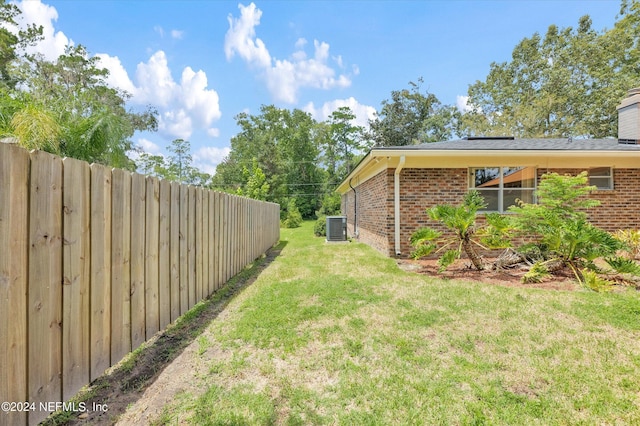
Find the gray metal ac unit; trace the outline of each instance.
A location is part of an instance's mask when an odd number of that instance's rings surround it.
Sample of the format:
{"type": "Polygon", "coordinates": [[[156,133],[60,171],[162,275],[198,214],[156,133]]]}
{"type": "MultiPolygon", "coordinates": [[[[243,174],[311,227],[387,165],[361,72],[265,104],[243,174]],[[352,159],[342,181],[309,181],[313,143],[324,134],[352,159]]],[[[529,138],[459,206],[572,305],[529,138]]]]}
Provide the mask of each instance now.
{"type": "Polygon", "coordinates": [[[344,216],[326,216],[326,240],[331,242],[332,241],[347,241],[347,218],[344,216]]]}

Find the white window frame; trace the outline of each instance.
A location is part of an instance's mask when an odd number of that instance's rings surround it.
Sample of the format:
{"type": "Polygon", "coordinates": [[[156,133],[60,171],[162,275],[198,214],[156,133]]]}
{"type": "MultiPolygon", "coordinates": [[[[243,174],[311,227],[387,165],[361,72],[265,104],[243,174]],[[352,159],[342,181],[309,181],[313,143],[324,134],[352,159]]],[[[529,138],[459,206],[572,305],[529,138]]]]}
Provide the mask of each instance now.
{"type": "Polygon", "coordinates": [[[588,171],[589,185],[596,186],[598,191],[609,191],[614,190],[614,176],[613,167],[603,166],[605,167],[594,167],[589,169],[588,171]],[[592,176],[591,174],[592,170],[596,170],[597,169],[608,169],[608,176],[602,175],[604,176],[592,176]],[[608,185],[604,186],[600,186],[593,182],[592,179],[596,181],[606,181],[608,185]]]}
{"type": "MultiPolygon", "coordinates": [[[[533,202],[536,203],[537,175],[537,168],[534,166],[486,166],[482,167],[469,167],[468,170],[469,176],[474,176],[474,170],[481,169],[492,169],[496,168],[499,169],[499,186],[496,190],[491,188],[485,189],[481,189],[480,192],[485,191],[498,191],[498,210],[479,210],[479,213],[489,213],[493,212],[504,213],[509,213],[504,207],[504,173],[505,169],[510,169],[514,167],[519,167],[526,168],[531,167],[535,170],[534,177],[533,187],[524,187],[518,189],[527,190],[531,190],[533,195],[533,202]]],[[[469,186],[468,190],[479,190],[475,187],[472,187],[469,186]]]]}

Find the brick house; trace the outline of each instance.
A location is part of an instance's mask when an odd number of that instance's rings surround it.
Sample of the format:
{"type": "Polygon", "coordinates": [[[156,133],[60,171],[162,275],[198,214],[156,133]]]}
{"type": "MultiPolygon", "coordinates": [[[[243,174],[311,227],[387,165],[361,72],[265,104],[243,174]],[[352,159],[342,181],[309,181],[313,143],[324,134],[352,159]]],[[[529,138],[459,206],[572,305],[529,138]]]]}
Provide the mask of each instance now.
{"type": "Polygon", "coordinates": [[[342,195],[342,213],[347,216],[348,235],[390,256],[408,257],[411,251],[409,240],[412,233],[420,227],[434,225],[427,216],[426,209],[438,204],[459,204],[467,190],[476,189],[483,195],[488,205],[486,211],[504,212],[519,199],[535,203],[535,188],[542,175],[548,172],[576,174],[588,170],[590,183],[599,189],[589,196],[601,201],[601,206],[589,210],[589,218],[595,225],[607,230],[640,228],[640,89],[633,89],[619,107],[619,139],[518,139],[510,137],[479,137],[409,146],[372,148],[336,190],[342,195]]]}

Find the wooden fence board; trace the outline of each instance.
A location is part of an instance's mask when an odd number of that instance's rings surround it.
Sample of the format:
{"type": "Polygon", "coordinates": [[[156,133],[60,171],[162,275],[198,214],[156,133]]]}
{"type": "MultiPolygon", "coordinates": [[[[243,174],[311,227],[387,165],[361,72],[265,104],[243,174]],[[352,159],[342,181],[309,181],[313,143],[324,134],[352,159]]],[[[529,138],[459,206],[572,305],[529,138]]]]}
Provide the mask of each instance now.
{"type": "Polygon", "coordinates": [[[159,323],[159,283],[158,279],[159,275],[159,186],[158,179],[154,177],[147,177],[146,184],[146,223],[145,246],[145,303],[146,325],[146,340],[148,340],[160,330],[159,323]]]}
{"type": "Polygon", "coordinates": [[[203,299],[203,235],[203,191],[201,187],[195,187],[196,202],[195,206],[196,210],[195,215],[196,219],[195,226],[195,255],[196,277],[196,288],[195,303],[197,303],[203,299]]]}
{"type": "MultiPolygon", "coordinates": [[[[28,224],[29,212],[28,208],[29,180],[29,152],[16,146],[0,143],[0,402],[18,402],[27,400],[27,328],[28,241],[29,233],[28,224]]],[[[26,424],[27,412],[0,412],[0,424],[26,424]]]]}
{"type": "Polygon", "coordinates": [[[205,190],[203,193],[203,232],[202,236],[203,244],[202,258],[203,294],[202,300],[206,298],[210,295],[209,286],[210,281],[209,276],[209,205],[209,191],[205,190]]]}
{"type": "Polygon", "coordinates": [[[112,251],[111,266],[111,354],[112,364],[117,362],[131,351],[131,277],[130,273],[131,245],[131,172],[115,169],[112,172],[112,233],[111,247],[112,251]]]}
{"type": "Polygon", "coordinates": [[[215,289],[215,272],[216,270],[214,260],[216,251],[214,234],[215,230],[215,201],[214,192],[208,191],[208,230],[208,235],[207,239],[209,246],[208,257],[207,261],[208,265],[208,294],[210,295],[214,293],[215,289]]]}
{"type": "Polygon", "coordinates": [[[165,328],[171,321],[171,301],[170,297],[171,293],[170,285],[171,275],[170,251],[171,199],[171,185],[169,181],[165,180],[160,180],[160,195],[159,242],[159,321],[161,330],[165,328]]]}
{"type": "Polygon", "coordinates": [[[180,279],[180,286],[179,290],[180,300],[180,316],[189,310],[188,278],[189,274],[188,261],[188,210],[188,185],[180,185],[180,215],[179,232],[180,236],[179,247],[180,271],[179,269],[180,279]]]}
{"type": "Polygon", "coordinates": [[[227,282],[228,260],[229,255],[228,244],[227,237],[228,239],[228,206],[229,196],[223,193],[221,196],[221,229],[222,233],[221,238],[221,287],[227,282]]]}
{"type": "Polygon", "coordinates": [[[172,181],[170,191],[170,251],[169,255],[170,271],[170,321],[173,322],[180,316],[180,228],[180,184],[172,181]]]}
{"type": "Polygon", "coordinates": [[[88,325],[90,320],[90,252],[90,169],[88,163],[66,157],[63,161],[63,307],[63,343],[63,400],[67,400],[77,393],[90,379],[90,338],[88,325]]]}
{"type": "Polygon", "coordinates": [[[222,277],[222,231],[221,227],[222,215],[222,194],[218,192],[214,192],[215,206],[214,230],[215,248],[215,290],[221,289],[222,277]]]}
{"type": "Polygon", "coordinates": [[[91,312],[90,327],[90,356],[91,360],[90,367],[91,380],[97,379],[111,364],[110,352],[111,290],[111,267],[110,263],[111,257],[111,170],[104,166],[96,164],[91,164],[91,261],[90,284],[90,308],[91,312]]]}
{"type": "Polygon", "coordinates": [[[189,195],[188,200],[187,246],[187,253],[188,257],[187,261],[188,271],[188,275],[187,279],[188,285],[188,308],[190,309],[196,304],[196,257],[195,236],[196,206],[195,187],[189,185],[188,190],[189,195]]]}
{"type": "Polygon", "coordinates": [[[146,323],[145,304],[145,242],[146,228],[145,224],[146,214],[146,180],[144,175],[136,174],[132,174],[131,203],[131,313],[131,334],[132,350],[134,350],[142,344],[145,340],[146,323]]]}
{"type": "MultiPolygon", "coordinates": [[[[61,334],[62,312],[62,166],[61,159],[45,152],[35,151],[31,153],[31,176],[29,221],[30,225],[29,239],[28,342],[28,353],[29,401],[36,403],[61,400],[62,392],[61,380],[62,364],[61,334]],[[38,214],[41,212],[49,212],[49,214],[38,214]]],[[[29,423],[35,424],[47,416],[47,412],[37,411],[29,413],[29,423]]]]}

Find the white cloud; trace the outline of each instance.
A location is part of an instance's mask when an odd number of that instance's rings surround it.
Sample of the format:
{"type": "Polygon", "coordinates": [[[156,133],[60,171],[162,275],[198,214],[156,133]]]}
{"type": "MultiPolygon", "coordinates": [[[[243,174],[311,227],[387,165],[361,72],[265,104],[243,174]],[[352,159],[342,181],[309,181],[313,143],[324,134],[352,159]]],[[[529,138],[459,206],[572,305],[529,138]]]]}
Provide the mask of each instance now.
{"type": "Polygon", "coordinates": [[[157,25],[153,27],[153,30],[160,35],[161,38],[164,37],[164,31],[163,27],[157,25]]]}
{"type": "Polygon", "coordinates": [[[174,39],[182,39],[184,36],[184,31],[173,29],[175,30],[171,30],[171,37],[174,39]]]}
{"type": "MultiPolygon", "coordinates": [[[[266,81],[267,88],[276,100],[294,104],[297,100],[297,95],[299,90],[306,87],[326,90],[338,87],[348,87],[351,83],[350,78],[343,74],[336,76],[336,70],[328,65],[330,45],[325,42],[314,41],[314,57],[308,58],[304,49],[307,43],[302,37],[295,42],[295,50],[291,56],[290,60],[272,58],[264,42],[256,36],[255,28],[259,25],[262,12],[252,2],[249,6],[239,5],[240,17],[235,19],[231,14],[228,18],[230,28],[226,33],[224,47],[226,56],[229,61],[236,54],[251,66],[257,69],[260,74],[266,81]]],[[[343,68],[343,61],[341,55],[333,58],[339,68],[343,68]]]]}
{"type": "Polygon", "coordinates": [[[161,149],[160,146],[149,140],[145,138],[142,138],[138,139],[138,146],[145,152],[156,155],[161,153],[161,149]]]}
{"type": "Polygon", "coordinates": [[[193,156],[194,166],[210,174],[215,174],[216,166],[223,161],[225,157],[229,155],[230,151],[229,147],[220,148],[216,147],[202,147],[193,156]]]}
{"type": "Polygon", "coordinates": [[[469,97],[467,96],[461,95],[457,95],[456,100],[456,105],[459,111],[464,113],[470,111],[474,108],[468,103],[469,97]]]}
{"type": "Polygon", "coordinates": [[[57,11],[54,7],[44,4],[39,0],[25,0],[16,3],[22,12],[18,17],[18,27],[23,30],[29,24],[34,24],[43,28],[43,40],[33,46],[27,46],[26,51],[32,54],[38,53],[43,55],[45,59],[52,61],[56,60],[60,55],[64,54],[66,46],[75,44],[63,32],[54,30],[54,22],[58,20],[58,15],[57,11]]]}
{"type": "Polygon", "coordinates": [[[264,43],[261,39],[255,37],[255,27],[259,25],[262,12],[252,3],[246,7],[241,4],[238,6],[241,12],[241,17],[236,19],[229,15],[228,20],[230,27],[225,36],[224,50],[228,60],[232,58],[236,52],[243,59],[249,63],[261,67],[267,67],[271,65],[271,57],[264,43]]]}
{"type": "Polygon", "coordinates": [[[368,127],[368,121],[374,119],[376,115],[376,109],[371,106],[360,104],[353,96],[346,99],[339,99],[327,102],[324,103],[321,107],[316,109],[312,101],[304,107],[303,110],[311,114],[317,121],[324,121],[328,119],[332,112],[336,111],[339,107],[349,107],[356,117],[353,121],[353,124],[364,127],[368,127]]]}
{"type": "Polygon", "coordinates": [[[174,80],[164,51],[158,51],[152,55],[146,63],[142,62],[138,64],[135,75],[135,83],[131,80],[118,58],[103,54],[99,54],[103,66],[110,70],[109,83],[121,89],[125,90],[132,95],[131,102],[140,105],[152,105],[158,109],[159,115],[158,127],[160,132],[171,138],[178,138],[189,139],[195,128],[206,130],[211,137],[214,133],[209,131],[211,124],[220,118],[219,97],[215,90],[207,88],[208,83],[206,74],[202,70],[196,71],[189,67],[184,68],[179,83],[174,80]]]}
{"type": "Polygon", "coordinates": [[[98,54],[96,55],[100,60],[100,66],[109,70],[109,74],[106,79],[107,84],[111,86],[125,91],[133,96],[136,92],[136,87],[130,79],[127,72],[123,66],[120,60],[117,56],[113,57],[106,54],[98,54]]]}

